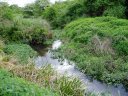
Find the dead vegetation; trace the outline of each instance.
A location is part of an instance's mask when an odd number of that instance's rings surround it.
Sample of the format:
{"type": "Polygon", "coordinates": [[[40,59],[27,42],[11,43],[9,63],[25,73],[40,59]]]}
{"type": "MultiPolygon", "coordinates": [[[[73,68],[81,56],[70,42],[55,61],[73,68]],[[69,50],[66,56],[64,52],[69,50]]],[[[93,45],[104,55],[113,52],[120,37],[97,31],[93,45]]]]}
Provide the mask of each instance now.
{"type": "Polygon", "coordinates": [[[35,66],[31,64],[31,63],[24,66],[22,65],[17,64],[15,60],[14,59],[15,63],[11,62],[14,60],[12,59],[8,60],[10,61],[1,61],[0,64],[0,68],[8,70],[9,72],[13,73],[14,76],[19,76],[17,77],[23,78],[28,81],[30,81],[39,85],[39,86],[43,86],[47,88],[49,88],[56,92],[57,92],[62,96],[78,96],[79,93],[79,96],[83,96],[85,88],[84,90],[84,87],[82,85],[81,81],[79,81],[79,80],[75,78],[69,79],[67,77],[63,76],[61,76],[54,71],[50,65],[45,66],[40,69],[36,68],[35,67],[35,66]]]}
{"type": "Polygon", "coordinates": [[[114,51],[112,47],[112,43],[110,39],[108,38],[103,38],[102,40],[98,37],[100,36],[95,35],[92,39],[91,42],[91,46],[93,51],[97,54],[109,54],[114,55],[114,51]]]}

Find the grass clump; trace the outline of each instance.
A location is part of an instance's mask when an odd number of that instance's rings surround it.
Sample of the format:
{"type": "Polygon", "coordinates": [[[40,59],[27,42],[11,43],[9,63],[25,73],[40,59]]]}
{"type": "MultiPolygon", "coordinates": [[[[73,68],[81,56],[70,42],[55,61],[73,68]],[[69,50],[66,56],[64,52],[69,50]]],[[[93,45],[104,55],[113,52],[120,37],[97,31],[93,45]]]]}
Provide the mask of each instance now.
{"type": "Polygon", "coordinates": [[[42,87],[47,88],[51,90],[56,93],[57,93],[61,96],[83,96],[84,92],[85,92],[81,82],[77,79],[71,79],[73,80],[66,78],[68,77],[62,76],[62,77],[53,70],[50,65],[42,67],[41,69],[37,69],[32,65],[23,66],[21,65],[15,65],[9,62],[4,62],[0,64],[0,68],[6,69],[7,70],[12,73],[12,74],[16,76],[24,79],[40,86],[44,86],[42,87]]]}
{"type": "Polygon", "coordinates": [[[37,54],[29,45],[23,44],[9,44],[5,46],[4,51],[8,54],[12,55],[18,59],[19,63],[23,64],[27,64],[29,59],[33,59],[37,54]]]}
{"type": "Polygon", "coordinates": [[[60,96],[58,95],[55,93],[54,93],[48,89],[41,87],[40,87],[37,85],[33,83],[26,81],[23,79],[17,77],[5,70],[1,69],[0,70],[0,95],[3,96],[18,96],[16,95],[21,96],[60,96]]]}
{"type": "Polygon", "coordinates": [[[72,22],[65,27],[64,31],[61,36],[61,37],[64,42],[64,44],[59,50],[60,54],[59,52],[58,56],[64,55],[67,58],[71,60],[76,62],[78,68],[82,71],[86,73],[94,78],[98,79],[109,84],[113,84],[114,83],[116,85],[122,83],[127,80],[126,78],[128,70],[127,64],[128,62],[127,58],[128,56],[127,52],[128,48],[127,49],[128,43],[127,45],[128,39],[128,21],[123,19],[119,19],[112,17],[98,17],[94,18],[82,18],[72,22]]]}
{"type": "Polygon", "coordinates": [[[55,84],[58,85],[59,85],[57,89],[60,90],[60,95],[63,96],[84,96],[84,90],[81,85],[83,84],[78,80],[79,79],[73,78],[71,81],[69,78],[69,80],[64,76],[55,81],[55,84]]]}

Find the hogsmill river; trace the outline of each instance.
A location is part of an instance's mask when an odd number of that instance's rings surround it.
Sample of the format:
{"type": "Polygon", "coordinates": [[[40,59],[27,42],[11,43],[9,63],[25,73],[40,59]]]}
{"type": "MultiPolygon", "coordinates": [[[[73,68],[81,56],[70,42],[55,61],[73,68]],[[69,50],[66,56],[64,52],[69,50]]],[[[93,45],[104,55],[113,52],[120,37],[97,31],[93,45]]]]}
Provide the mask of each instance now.
{"type": "Polygon", "coordinates": [[[51,64],[51,65],[54,69],[55,70],[59,73],[63,75],[64,74],[70,77],[75,77],[81,80],[86,87],[86,90],[90,91],[88,92],[93,92],[97,94],[98,93],[102,93],[106,92],[112,95],[113,96],[128,96],[128,91],[127,93],[122,85],[115,87],[114,86],[105,84],[100,82],[101,81],[94,80],[90,80],[90,78],[81,72],[75,67],[75,63],[68,61],[70,60],[65,59],[62,61],[61,61],[58,59],[54,59],[52,58],[53,54],[52,55],[51,49],[52,49],[53,50],[57,50],[62,44],[63,43],[59,40],[57,40],[53,42],[52,47],[52,48],[50,49],[46,48],[37,47],[36,50],[39,52],[40,56],[38,56],[35,60],[36,66],[38,67],[42,67],[42,66],[47,64],[51,64]]]}

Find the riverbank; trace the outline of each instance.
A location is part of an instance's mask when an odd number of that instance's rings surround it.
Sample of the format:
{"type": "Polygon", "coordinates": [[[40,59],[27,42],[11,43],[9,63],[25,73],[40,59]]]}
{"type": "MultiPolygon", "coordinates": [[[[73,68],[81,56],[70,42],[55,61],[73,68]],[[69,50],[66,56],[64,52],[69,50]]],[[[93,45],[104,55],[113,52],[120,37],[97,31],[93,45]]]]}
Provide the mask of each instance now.
{"type": "MultiPolygon", "coordinates": [[[[75,78],[74,77],[79,79],[83,83],[86,88],[86,91],[93,93],[98,94],[105,93],[109,93],[106,95],[104,96],[108,96],[108,94],[110,94],[113,96],[127,96],[128,94],[125,90],[122,85],[121,85],[117,87],[116,87],[102,83],[96,80],[92,80],[87,76],[78,70],[75,65],[74,62],[70,62],[70,61],[64,58],[63,59],[62,61],[62,58],[53,58],[56,53],[58,48],[59,48],[64,45],[63,44],[60,40],[58,40],[53,42],[52,48],[52,50],[50,46],[48,51],[45,50],[45,54],[43,54],[37,57],[35,61],[37,67],[46,66],[44,65],[51,64],[52,68],[62,75],[66,75],[67,77],[73,79],[71,78],[75,78]],[[52,52],[55,51],[56,48],[56,52],[52,52]]],[[[44,51],[43,48],[42,51],[44,51]]],[[[38,52],[40,52],[39,50],[38,52]]],[[[60,56],[62,57],[64,56],[60,56]]]]}
{"type": "MultiPolygon", "coordinates": [[[[35,94],[30,95],[33,96],[42,96],[43,93],[43,96],[46,92],[46,95],[44,96],[71,96],[69,95],[78,96],[83,96],[85,90],[83,90],[82,84],[78,79],[74,78],[75,79],[70,79],[64,76],[59,76],[59,74],[52,68],[50,64],[43,66],[40,68],[35,67],[35,64],[34,59],[37,55],[37,51],[36,53],[29,45],[23,44],[20,43],[20,44],[15,43],[7,45],[3,43],[1,43],[0,46],[1,52],[0,50],[0,73],[1,72],[0,75],[2,75],[3,76],[4,72],[7,74],[12,74],[10,78],[10,76],[7,78],[5,77],[1,77],[0,82],[1,83],[3,84],[2,78],[4,78],[9,81],[8,79],[12,79],[10,80],[16,79],[14,84],[11,80],[10,82],[9,89],[13,91],[8,92],[8,90],[2,91],[4,93],[0,93],[7,96],[18,94],[20,96],[27,94],[31,94],[32,93],[31,90],[26,91],[26,93],[22,92],[23,88],[27,88],[26,89],[31,87],[32,90],[34,90],[35,94]],[[18,87],[14,85],[16,84],[22,86],[22,84],[28,84],[29,87],[26,86],[20,87],[19,86],[19,90],[17,90],[11,86],[18,87]],[[29,85],[33,84],[33,87],[29,86],[29,85]],[[37,89],[38,87],[37,94],[35,89],[37,89]],[[6,71],[3,72],[2,70],[4,69],[6,71]],[[42,89],[47,89],[45,90],[42,89]],[[41,92],[40,94],[38,93],[41,92]],[[21,83],[18,83],[19,82],[21,83]],[[25,82],[27,83],[24,83],[25,82]]],[[[5,86],[0,89],[1,90],[3,90],[5,88],[8,83],[6,81],[4,84],[5,86]]]]}
{"type": "Polygon", "coordinates": [[[128,66],[127,55],[128,45],[127,32],[128,20],[113,18],[115,17],[97,17],[93,18],[83,18],[72,22],[66,26],[62,32],[60,37],[64,43],[62,47],[59,49],[58,56],[64,56],[70,60],[76,62],[77,67],[83,72],[94,78],[106,83],[109,84],[117,85],[122,83],[126,88],[127,90],[127,72],[128,74],[127,68],[128,70],[127,64],[128,66]]]}

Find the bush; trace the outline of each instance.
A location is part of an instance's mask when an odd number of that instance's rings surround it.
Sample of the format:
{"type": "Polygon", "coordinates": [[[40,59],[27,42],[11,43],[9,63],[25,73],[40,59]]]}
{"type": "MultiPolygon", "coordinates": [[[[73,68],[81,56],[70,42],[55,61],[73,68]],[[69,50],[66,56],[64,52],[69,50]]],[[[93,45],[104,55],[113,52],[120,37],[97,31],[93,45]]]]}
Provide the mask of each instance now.
{"type": "Polygon", "coordinates": [[[58,2],[54,4],[55,5],[50,6],[44,10],[44,12],[43,17],[50,21],[50,22],[54,28],[61,28],[65,27],[65,25],[74,20],[78,19],[80,17],[87,17],[104,16],[111,16],[121,18],[126,18],[125,10],[126,12],[127,8],[126,10],[127,1],[126,3],[125,0],[112,1],[110,0],[68,0],[70,1],[58,2]]]}
{"type": "Polygon", "coordinates": [[[46,21],[39,18],[37,19],[25,19],[21,16],[19,15],[15,17],[14,16],[13,20],[6,20],[4,19],[0,24],[0,28],[1,32],[0,34],[4,39],[5,37],[5,40],[10,42],[11,41],[16,42],[31,43],[36,44],[40,44],[44,43],[44,41],[48,38],[48,34],[52,31],[50,31],[50,27],[48,23],[46,21]]]}
{"type": "Polygon", "coordinates": [[[74,1],[70,1],[58,2],[51,6],[50,6],[44,10],[43,17],[44,18],[45,18],[52,24],[53,28],[62,28],[68,23],[71,21],[80,17],[83,16],[85,10],[84,5],[84,1],[80,0],[82,1],[75,0],[74,1]]]}
{"type": "Polygon", "coordinates": [[[128,43],[127,45],[128,37],[128,22],[127,20],[119,19],[112,17],[98,17],[94,18],[82,18],[72,22],[66,25],[66,26],[61,34],[61,38],[64,42],[64,44],[59,50],[60,53],[57,52],[58,57],[62,56],[76,62],[77,67],[83,72],[84,72],[91,76],[109,84],[115,83],[114,84],[116,85],[123,82],[123,78],[124,78],[128,71],[126,71],[128,67],[126,67],[127,65],[126,63],[128,62],[126,58],[127,58],[128,54],[127,53],[128,47],[127,49],[128,43]],[[120,75],[118,79],[117,73],[120,75]]]}
{"type": "Polygon", "coordinates": [[[1,84],[0,89],[0,95],[3,96],[17,96],[15,95],[22,96],[31,96],[29,95],[34,96],[59,96],[55,93],[54,93],[48,89],[40,87],[37,85],[30,82],[26,81],[25,80],[14,76],[10,73],[2,69],[0,69],[0,86],[1,84]]]}
{"type": "Polygon", "coordinates": [[[0,17],[0,21],[1,19],[5,19],[12,20],[13,18],[13,11],[10,9],[8,4],[4,2],[0,2],[0,14],[1,12],[0,17]]]}
{"type": "MultiPolygon", "coordinates": [[[[98,43],[105,46],[106,48],[107,46],[108,45],[108,47],[115,46],[120,42],[122,36],[122,38],[123,42],[128,42],[127,41],[128,36],[127,31],[128,28],[125,26],[128,26],[128,21],[126,20],[119,19],[111,17],[95,17],[97,18],[93,18],[81,19],[77,20],[73,22],[72,22],[65,27],[65,31],[66,31],[64,35],[62,36],[68,37],[68,40],[75,42],[81,43],[84,44],[88,44],[93,43],[98,44],[98,43]],[[110,43],[114,45],[109,46],[109,44],[106,43],[110,43]],[[109,40],[105,39],[108,38],[109,40]],[[104,44],[105,42],[106,46],[104,44]]],[[[127,47],[127,44],[125,43],[126,45],[127,47]]]]}
{"type": "Polygon", "coordinates": [[[6,45],[4,49],[4,50],[7,54],[11,54],[12,55],[18,59],[19,63],[23,64],[27,64],[29,59],[30,59],[34,58],[37,54],[29,45],[23,44],[8,44],[10,45],[6,45]]]}
{"type": "Polygon", "coordinates": [[[128,40],[124,41],[120,41],[117,45],[116,48],[118,53],[121,55],[128,55],[128,40]]]}
{"type": "Polygon", "coordinates": [[[104,12],[104,16],[111,16],[120,18],[124,18],[125,16],[125,7],[122,5],[116,5],[118,6],[114,6],[109,8],[104,12]]]}
{"type": "Polygon", "coordinates": [[[17,6],[14,5],[10,6],[6,3],[1,2],[0,5],[0,34],[5,40],[10,42],[11,41],[17,42],[32,43],[38,43],[36,44],[42,43],[46,40],[47,36],[48,35],[50,31],[50,27],[48,23],[44,20],[43,20],[40,18],[34,19],[36,18],[31,19],[33,18],[23,18],[22,9],[17,6]]]}

